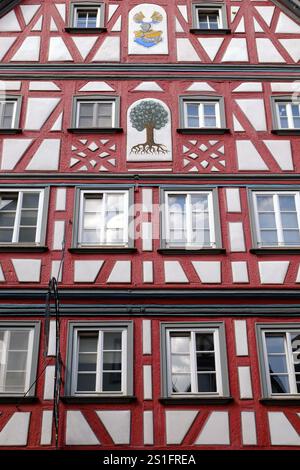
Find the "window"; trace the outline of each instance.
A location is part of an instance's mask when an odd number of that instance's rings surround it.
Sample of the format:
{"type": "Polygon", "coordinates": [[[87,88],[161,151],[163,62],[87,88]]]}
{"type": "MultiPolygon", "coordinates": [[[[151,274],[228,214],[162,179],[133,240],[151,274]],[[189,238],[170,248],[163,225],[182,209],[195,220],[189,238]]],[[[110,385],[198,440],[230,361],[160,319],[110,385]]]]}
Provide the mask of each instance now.
{"type": "Polygon", "coordinates": [[[294,100],[292,101],[290,97],[286,96],[287,97],[272,97],[273,109],[273,115],[274,125],[275,129],[282,130],[300,130],[300,101],[294,100]]]}
{"type": "Polygon", "coordinates": [[[70,390],[72,395],[124,395],[132,394],[132,323],[108,324],[95,324],[89,325],[71,323],[69,350],[69,358],[71,370],[71,382],[66,386],[71,386],[70,390]]]}
{"type": "Polygon", "coordinates": [[[165,356],[166,377],[164,394],[168,396],[187,396],[196,395],[203,396],[212,395],[221,396],[228,395],[228,386],[226,356],[224,334],[224,326],[221,324],[202,325],[176,326],[162,324],[162,332],[164,340],[163,344],[165,356]]]}
{"type": "Polygon", "coordinates": [[[209,129],[207,130],[225,128],[226,126],[225,120],[224,103],[223,97],[209,96],[195,96],[191,95],[191,96],[180,97],[180,127],[186,129],[209,129]]]}
{"type": "Polygon", "coordinates": [[[99,29],[103,27],[104,21],[104,4],[97,2],[83,2],[79,3],[75,3],[71,4],[71,19],[70,24],[71,28],[76,29],[99,29]]]}
{"type": "Polygon", "coordinates": [[[118,128],[119,124],[119,97],[99,96],[95,96],[93,97],[76,97],[75,100],[74,107],[73,126],[80,129],[99,128],[101,129],[118,128]]]}
{"type": "Polygon", "coordinates": [[[80,192],[79,217],[78,245],[83,246],[94,246],[125,247],[129,247],[129,225],[131,218],[129,215],[129,191],[119,190],[98,191],[90,190],[84,190],[80,192]]]}
{"type": "Polygon", "coordinates": [[[45,240],[46,210],[46,201],[48,201],[48,191],[42,190],[23,189],[21,190],[12,190],[0,191],[0,244],[43,244],[45,240]]]}
{"type": "Polygon", "coordinates": [[[175,191],[165,191],[164,196],[165,201],[164,208],[165,213],[164,222],[164,240],[166,247],[174,248],[178,247],[199,249],[204,248],[215,248],[221,244],[221,240],[216,238],[215,229],[215,219],[218,215],[214,213],[214,203],[217,207],[216,193],[210,190],[208,191],[193,191],[189,192],[175,191]]]}
{"type": "Polygon", "coordinates": [[[258,325],[259,341],[261,363],[264,394],[269,397],[278,396],[295,395],[300,394],[300,325],[287,326],[277,325],[258,325]]]}
{"type": "Polygon", "coordinates": [[[0,323],[0,395],[22,395],[28,390],[29,395],[34,394],[34,387],[29,390],[30,386],[34,381],[36,373],[38,351],[39,329],[39,323],[34,323],[19,325],[15,325],[11,324],[7,325],[0,323]]]}
{"type": "Polygon", "coordinates": [[[19,124],[19,120],[21,101],[21,97],[10,96],[0,97],[0,130],[3,129],[7,130],[10,129],[16,129],[19,124]]]}
{"type": "Polygon", "coordinates": [[[193,14],[193,29],[208,32],[216,32],[219,30],[226,31],[228,27],[226,13],[226,7],[224,4],[208,3],[192,4],[193,14]]]}
{"type": "Polygon", "coordinates": [[[254,215],[256,230],[257,247],[291,247],[300,246],[300,196],[299,191],[290,191],[274,192],[264,191],[262,192],[258,191],[253,193],[254,215]]]}

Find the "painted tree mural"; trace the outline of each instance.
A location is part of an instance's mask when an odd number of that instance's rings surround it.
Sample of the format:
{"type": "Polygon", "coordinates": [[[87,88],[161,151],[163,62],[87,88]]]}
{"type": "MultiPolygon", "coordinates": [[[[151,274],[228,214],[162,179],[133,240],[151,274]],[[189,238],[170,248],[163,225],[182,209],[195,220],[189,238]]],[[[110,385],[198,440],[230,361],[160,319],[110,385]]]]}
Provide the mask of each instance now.
{"type": "Polygon", "coordinates": [[[129,116],[132,126],[140,132],[146,129],[146,142],[135,145],[131,148],[131,152],[136,153],[145,153],[149,154],[160,153],[166,154],[168,151],[167,147],[163,144],[157,143],[154,140],[154,129],[158,130],[164,127],[168,122],[168,113],[161,104],[151,100],[145,100],[136,105],[130,112],[129,116]]]}

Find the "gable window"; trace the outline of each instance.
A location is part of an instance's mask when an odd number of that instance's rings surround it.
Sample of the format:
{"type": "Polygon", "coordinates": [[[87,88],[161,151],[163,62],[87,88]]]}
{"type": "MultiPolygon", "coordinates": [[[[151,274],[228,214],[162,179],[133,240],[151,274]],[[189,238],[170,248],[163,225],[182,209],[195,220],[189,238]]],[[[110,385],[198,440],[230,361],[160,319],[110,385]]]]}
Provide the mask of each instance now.
{"type": "Polygon", "coordinates": [[[45,235],[45,227],[46,223],[45,219],[46,199],[48,199],[48,193],[41,189],[37,190],[21,189],[23,190],[12,190],[0,191],[0,244],[40,244],[44,243],[45,235]]]}
{"type": "Polygon", "coordinates": [[[70,14],[69,27],[65,30],[72,32],[80,31],[81,32],[91,32],[95,29],[97,32],[106,31],[106,28],[104,28],[104,3],[99,2],[87,1],[79,2],[71,3],[70,8],[70,14]]]}
{"type": "Polygon", "coordinates": [[[267,396],[271,396],[295,395],[300,394],[300,325],[291,327],[279,325],[274,326],[272,325],[258,325],[260,356],[264,393],[267,396]]]}
{"type": "Polygon", "coordinates": [[[192,3],[193,23],[193,27],[191,30],[191,32],[202,34],[205,33],[223,33],[225,34],[229,32],[226,13],[226,8],[225,4],[219,3],[192,3]]]}
{"type": "Polygon", "coordinates": [[[215,220],[218,216],[213,206],[217,207],[216,193],[211,190],[207,191],[192,191],[188,192],[178,191],[166,191],[164,194],[164,218],[163,222],[164,230],[164,242],[166,248],[181,248],[192,249],[215,248],[220,246],[220,238],[216,236],[215,229],[216,225],[215,220]]]}
{"type": "Polygon", "coordinates": [[[107,324],[79,325],[75,323],[71,325],[69,348],[69,362],[70,381],[67,385],[70,389],[71,395],[127,395],[132,393],[132,350],[130,340],[132,340],[132,326],[130,323],[112,324],[107,324]]]}
{"type": "Polygon", "coordinates": [[[280,97],[271,97],[272,104],[273,120],[273,132],[281,134],[293,132],[296,133],[300,133],[300,100],[293,100],[288,96],[284,96],[280,97]]]}
{"type": "Polygon", "coordinates": [[[11,130],[18,130],[20,113],[21,97],[6,96],[4,97],[0,97],[0,131],[11,130]]]}
{"type": "Polygon", "coordinates": [[[165,363],[163,367],[166,373],[164,384],[164,395],[169,397],[188,396],[196,395],[201,396],[208,396],[212,395],[221,396],[228,395],[228,386],[226,356],[223,325],[219,324],[204,325],[196,324],[188,326],[175,326],[162,324],[162,328],[165,363]]]}
{"type": "Polygon", "coordinates": [[[222,133],[227,132],[225,119],[224,102],[223,97],[209,96],[196,96],[193,95],[189,96],[183,96],[179,98],[180,114],[180,128],[176,131],[183,133],[222,133]]]}
{"type": "MultiPolygon", "coordinates": [[[[35,378],[37,363],[37,353],[39,330],[39,325],[35,323],[20,325],[7,325],[0,323],[0,395],[21,395],[29,389],[35,378]]],[[[27,393],[31,396],[34,392],[34,387],[27,393]]]]}
{"type": "Polygon", "coordinates": [[[98,131],[119,131],[119,97],[107,96],[97,96],[88,96],[74,97],[73,113],[72,126],[71,130],[80,132],[85,130],[98,131]]]}
{"type": "Polygon", "coordinates": [[[261,191],[257,191],[253,193],[253,205],[257,244],[258,247],[291,247],[300,246],[300,195],[299,191],[283,191],[279,192],[261,191]]]}

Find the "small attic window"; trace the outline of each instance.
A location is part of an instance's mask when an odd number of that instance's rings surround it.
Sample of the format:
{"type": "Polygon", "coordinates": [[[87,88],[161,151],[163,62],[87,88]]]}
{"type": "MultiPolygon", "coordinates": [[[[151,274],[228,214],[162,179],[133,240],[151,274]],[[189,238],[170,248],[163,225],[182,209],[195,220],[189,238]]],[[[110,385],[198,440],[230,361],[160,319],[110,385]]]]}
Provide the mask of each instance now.
{"type": "Polygon", "coordinates": [[[104,4],[99,2],[75,2],[70,4],[70,14],[69,25],[66,29],[66,31],[71,32],[78,32],[82,33],[89,32],[99,32],[106,31],[106,28],[104,28],[104,4]]]}
{"type": "Polygon", "coordinates": [[[193,21],[193,27],[190,32],[201,34],[208,34],[221,33],[225,34],[231,32],[228,28],[227,18],[226,13],[226,8],[225,4],[215,3],[192,3],[193,21]]]}

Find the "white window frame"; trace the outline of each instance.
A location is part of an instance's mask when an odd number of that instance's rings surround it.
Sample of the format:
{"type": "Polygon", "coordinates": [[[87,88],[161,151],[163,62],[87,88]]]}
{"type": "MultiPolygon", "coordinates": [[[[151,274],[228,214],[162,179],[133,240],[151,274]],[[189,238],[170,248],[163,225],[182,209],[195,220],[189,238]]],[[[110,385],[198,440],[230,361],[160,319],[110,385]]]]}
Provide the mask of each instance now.
{"type": "Polygon", "coordinates": [[[78,17],[78,11],[83,10],[97,10],[96,26],[92,27],[93,28],[100,28],[101,24],[101,10],[102,6],[101,5],[97,5],[87,4],[86,6],[83,4],[77,4],[79,5],[74,5],[73,22],[73,27],[81,29],[85,28],[89,29],[91,27],[87,26],[83,27],[77,25],[78,17]]]}
{"type": "Polygon", "coordinates": [[[77,242],[79,246],[93,246],[100,247],[98,246],[113,247],[129,247],[129,194],[128,190],[82,190],[80,193],[79,216],[79,221],[78,242],[77,242]],[[105,222],[104,218],[105,214],[106,202],[107,195],[111,194],[119,194],[124,195],[124,236],[123,243],[117,244],[109,244],[105,242],[105,222]],[[83,242],[83,234],[84,210],[85,194],[96,195],[98,194],[103,196],[103,206],[101,214],[101,220],[100,243],[89,243],[83,242]]]}
{"type": "Polygon", "coordinates": [[[185,99],[183,103],[184,105],[184,127],[187,128],[193,129],[204,128],[219,128],[221,127],[220,104],[218,100],[206,100],[200,101],[192,100],[185,99]],[[206,105],[207,104],[214,104],[216,113],[215,115],[216,119],[216,126],[212,127],[210,126],[206,126],[204,120],[204,105],[206,105]],[[187,107],[189,104],[198,105],[199,111],[198,118],[199,122],[199,126],[194,127],[190,127],[188,124],[188,109],[187,107]]]}
{"type": "MultiPolygon", "coordinates": [[[[210,9],[210,7],[204,8],[199,5],[195,5],[196,13],[196,17],[198,29],[203,30],[212,30],[213,32],[213,29],[209,27],[207,28],[200,28],[199,15],[199,11],[203,14],[209,15],[211,13],[217,13],[218,17],[218,27],[216,30],[224,28],[222,15],[221,8],[217,6],[215,7],[212,6],[210,9]]],[[[209,21],[208,24],[209,26],[209,21]]]]}
{"type": "Polygon", "coordinates": [[[263,357],[264,362],[267,385],[268,392],[268,396],[273,397],[282,397],[295,396],[299,397],[300,393],[297,390],[295,369],[294,371],[293,355],[290,336],[294,333],[300,332],[300,325],[298,329],[265,329],[262,331],[263,357]],[[287,374],[291,393],[273,393],[272,390],[269,368],[268,356],[266,342],[266,334],[271,333],[281,334],[284,335],[284,343],[286,360],[287,368],[287,374]]]}
{"type": "Polygon", "coordinates": [[[213,192],[211,191],[166,191],[165,194],[165,237],[166,246],[171,248],[176,247],[192,248],[194,249],[207,247],[207,245],[199,245],[195,243],[192,243],[192,213],[191,196],[199,194],[202,195],[208,195],[208,210],[209,218],[210,238],[210,242],[209,247],[216,248],[217,244],[216,240],[214,215],[213,192]],[[186,195],[186,209],[186,226],[187,240],[184,245],[180,245],[175,243],[170,240],[170,232],[169,209],[169,196],[173,195],[186,195]]]}
{"type": "Polygon", "coordinates": [[[16,127],[16,119],[17,115],[18,103],[19,102],[18,98],[0,98],[0,129],[6,129],[8,128],[6,127],[2,126],[3,122],[4,105],[9,102],[10,103],[12,102],[14,105],[11,123],[10,127],[8,129],[13,129],[16,127]]]}
{"type": "Polygon", "coordinates": [[[22,395],[29,389],[31,376],[32,366],[33,352],[34,336],[35,332],[33,327],[20,326],[6,327],[0,325],[0,331],[5,331],[4,336],[3,347],[2,352],[0,349],[0,364],[4,363],[6,366],[1,370],[0,368],[0,395],[22,395]],[[26,377],[25,381],[24,390],[20,391],[9,390],[7,391],[3,391],[3,387],[5,383],[6,376],[7,370],[7,363],[8,345],[11,335],[11,331],[29,331],[29,337],[27,354],[26,369],[26,377]]]}
{"type": "Polygon", "coordinates": [[[290,129],[299,129],[300,131],[300,127],[295,127],[294,125],[294,121],[292,113],[292,105],[293,105],[297,104],[300,110],[300,102],[286,101],[279,100],[275,100],[276,111],[276,115],[279,129],[287,130],[290,129]],[[279,106],[281,105],[285,105],[287,110],[287,114],[288,126],[287,128],[281,126],[281,120],[279,112],[279,106]]]}
{"type": "Polygon", "coordinates": [[[297,214],[298,227],[300,231],[300,191],[253,191],[253,201],[254,215],[256,231],[257,245],[260,247],[290,247],[292,248],[300,245],[285,245],[283,237],[283,230],[280,216],[280,212],[278,195],[295,195],[295,203],[297,214]],[[277,245],[269,245],[263,244],[262,245],[258,213],[257,200],[256,195],[273,195],[274,207],[275,221],[278,241],[277,245]]]}
{"type": "Polygon", "coordinates": [[[36,188],[28,189],[17,189],[7,188],[7,190],[0,190],[0,200],[2,194],[12,193],[16,193],[18,196],[17,209],[16,209],[12,241],[10,242],[0,242],[0,246],[10,244],[40,244],[41,242],[42,224],[44,203],[45,197],[45,193],[44,189],[34,189],[36,188]],[[18,242],[19,235],[21,214],[23,197],[24,193],[39,193],[39,203],[37,211],[38,211],[36,229],[36,234],[34,242],[18,242]]]}
{"type": "Polygon", "coordinates": [[[115,127],[116,117],[116,100],[114,99],[109,99],[109,97],[106,99],[102,99],[96,100],[80,98],[76,100],[76,128],[81,129],[85,129],[85,127],[83,127],[79,126],[80,116],[80,108],[81,104],[92,104],[94,105],[93,110],[93,122],[91,126],[87,126],[87,128],[91,127],[95,128],[99,127],[96,124],[98,114],[97,113],[97,109],[99,104],[103,103],[107,103],[112,104],[111,125],[106,127],[109,128],[113,128],[115,127]]]}
{"type": "Polygon", "coordinates": [[[81,396],[92,396],[96,395],[98,396],[127,395],[128,384],[127,377],[128,373],[127,366],[128,342],[128,332],[126,327],[118,327],[108,326],[106,327],[98,327],[81,329],[80,327],[74,329],[73,344],[72,372],[71,385],[71,391],[72,395],[81,396]],[[122,332],[122,351],[121,356],[122,360],[121,383],[121,391],[102,391],[103,367],[103,332],[122,332]],[[79,344],[80,334],[85,334],[88,333],[98,333],[97,356],[96,381],[96,391],[77,391],[78,362],[79,356],[79,344]]]}
{"type": "Polygon", "coordinates": [[[223,390],[222,369],[220,350],[220,341],[219,328],[182,328],[169,328],[166,330],[167,360],[167,392],[169,397],[177,397],[184,396],[188,397],[195,396],[223,396],[224,392],[223,390]],[[191,335],[190,348],[191,379],[191,392],[173,392],[172,387],[171,353],[171,337],[172,333],[184,333],[191,335]],[[198,392],[197,387],[197,374],[196,355],[195,336],[197,333],[204,334],[213,334],[214,340],[214,349],[216,372],[216,384],[217,392],[198,392]]]}

